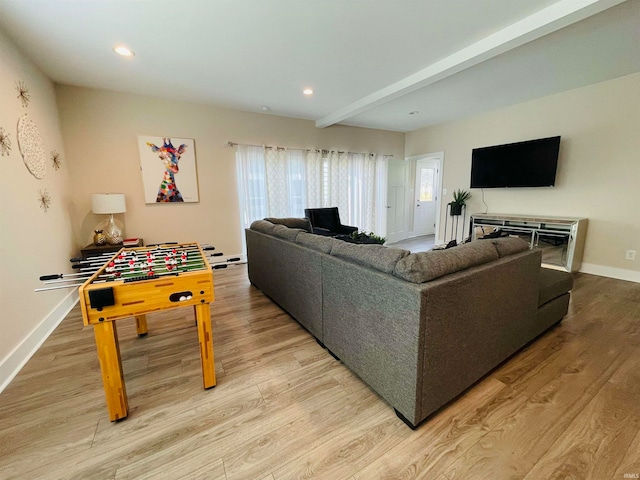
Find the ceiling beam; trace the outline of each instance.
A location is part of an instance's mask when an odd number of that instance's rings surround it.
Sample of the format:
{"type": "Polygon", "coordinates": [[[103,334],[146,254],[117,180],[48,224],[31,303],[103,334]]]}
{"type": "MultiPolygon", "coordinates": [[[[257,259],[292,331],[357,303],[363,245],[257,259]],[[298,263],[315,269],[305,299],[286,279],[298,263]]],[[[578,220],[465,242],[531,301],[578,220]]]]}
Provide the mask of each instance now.
{"type": "Polygon", "coordinates": [[[316,127],[324,128],[340,122],[431,84],[532,41],[628,0],[561,0],[554,4],[504,28],[499,31],[432,64],[421,70],[360,99],[353,103],[337,110],[316,121],[316,127]]]}

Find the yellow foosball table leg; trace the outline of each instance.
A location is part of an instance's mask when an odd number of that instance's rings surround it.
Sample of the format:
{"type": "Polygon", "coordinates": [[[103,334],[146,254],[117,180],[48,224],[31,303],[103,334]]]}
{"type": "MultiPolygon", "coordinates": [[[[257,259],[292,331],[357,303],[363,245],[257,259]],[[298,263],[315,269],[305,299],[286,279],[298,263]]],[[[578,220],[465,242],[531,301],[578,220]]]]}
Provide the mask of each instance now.
{"type": "Polygon", "coordinates": [[[137,335],[141,337],[142,336],[146,336],[148,332],[147,324],[146,315],[139,315],[135,317],[137,335]]]}
{"type": "Polygon", "coordinates": [[[122,368],[116,327],[115,322],[110,321],[94,324],[94,332],[99,360],[102,374],[103,383],[109,415],[111,421],[116,421],[127,417],[128,413],[128,403],[122,368]]]}
{"type": "Polygon", "coordinates": [[[202,369],[203,383],[204,388],[207,389],[214,387],[216,384],[215,367],[213,347],[213,343],[212,326],[210,312],[210,303],[202,303],[194,307],[197,325],[200,348],[200,353],[202,369]]]}

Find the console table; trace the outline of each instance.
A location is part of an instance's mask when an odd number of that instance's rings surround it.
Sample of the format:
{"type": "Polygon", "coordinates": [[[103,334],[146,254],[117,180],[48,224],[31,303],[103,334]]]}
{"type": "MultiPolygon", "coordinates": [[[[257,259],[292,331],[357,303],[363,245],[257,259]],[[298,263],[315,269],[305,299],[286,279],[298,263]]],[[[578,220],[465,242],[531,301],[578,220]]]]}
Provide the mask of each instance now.
{"type": "Polygon", "coordinates": [[[588,220],[584,218],[556,217],[539,217],[528,215],[494,214],[471,214],[471,235],[472,241],[486,237],[501,235],[510,235],[522,238],[529,243],[530,248],[542,248],[542,266],[573,272],[578,271],[581,265],[588,220]]]}

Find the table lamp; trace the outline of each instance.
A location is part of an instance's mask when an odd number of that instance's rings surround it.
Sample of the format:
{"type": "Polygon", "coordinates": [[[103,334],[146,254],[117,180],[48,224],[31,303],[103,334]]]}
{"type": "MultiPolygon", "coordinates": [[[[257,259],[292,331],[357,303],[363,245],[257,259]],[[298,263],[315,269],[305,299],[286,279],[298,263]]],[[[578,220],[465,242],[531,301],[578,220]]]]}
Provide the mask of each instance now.
{"type": "Polygon", "coordinates": [[[122,244],[123,240],[122,232],[115,223],[113,215],[117,213],[122,213],[126,212],[125,194],[119,193],[106,193],[104,194],[92,194],[92,212],[95,214],[106,214],[110,215],[109,222],[105,233],[108,243],[112,245],[117,245],[122,244]]]}

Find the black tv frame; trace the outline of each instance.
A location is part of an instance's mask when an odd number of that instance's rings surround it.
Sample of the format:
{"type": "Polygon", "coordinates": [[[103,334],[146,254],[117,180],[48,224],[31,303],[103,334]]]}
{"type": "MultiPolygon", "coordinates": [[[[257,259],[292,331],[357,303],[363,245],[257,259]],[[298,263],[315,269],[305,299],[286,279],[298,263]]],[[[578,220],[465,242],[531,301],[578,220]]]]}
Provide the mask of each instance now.
{"type": "Polygon", "coordinates": [[[509,188],[550,187],[555,186],[561,136],[550,137],[487,147],[476,148],[472,150],[472,160],[470,184],[470,188],[509,188]]]}

